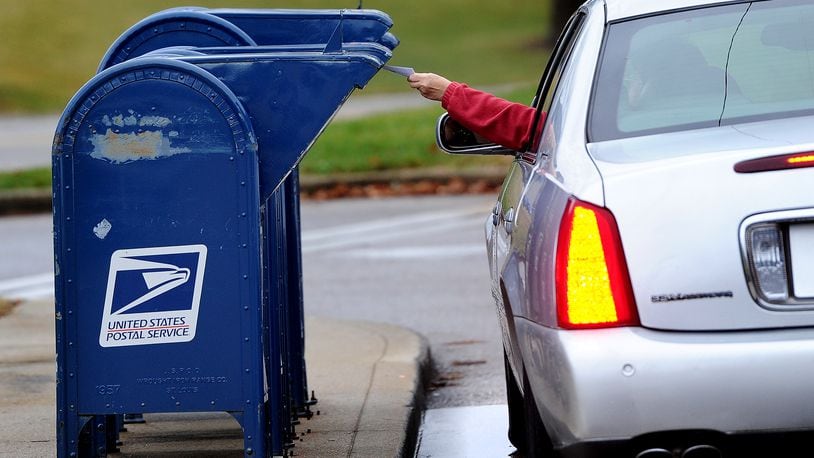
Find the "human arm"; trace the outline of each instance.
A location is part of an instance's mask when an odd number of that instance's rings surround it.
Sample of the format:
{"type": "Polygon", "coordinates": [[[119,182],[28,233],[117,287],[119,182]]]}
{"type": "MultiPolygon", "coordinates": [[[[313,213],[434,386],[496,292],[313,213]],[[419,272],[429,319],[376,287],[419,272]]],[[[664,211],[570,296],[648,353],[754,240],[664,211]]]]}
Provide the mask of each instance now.
{"type": "MultiPolygon", "coordinates": [[[[493,142],[514,150],[519,150],[524,147],[536,113],[534,108],[502,99],[491,94],[473,89],[463,84],[450,81],[443,77],[430,73],[416,73],[407,78],[411,86],[416,89],[425,97],[431,100],[440,101],[451,117],[476,134],[493,142]]],[[[538,132],[542,125],[544,117],[538,123],[538,132]]]]}
{"type": "MultiPolygon", "coordinates": [[[[453,82],[448,86],[442,98],[442,107],[446,109],[451,117],[470,130],[493,142],[513,150],[519,150],[525,147],[536,112],[534,108],[518,103],[511,102],[488,93],[470,88],[464,84],[453,82]]],[[[539,121],[538,126],[543,124],[544,118],[539,121]]]]}
{"type": "Polygon", "coordinates": [[[451,83],[451,81],[439,75],[431,73],[414,73],[408,77],[408,81],[411,87],[419,91],[421,95],[430,100],[441,101],[446,90],[451,83]]]}

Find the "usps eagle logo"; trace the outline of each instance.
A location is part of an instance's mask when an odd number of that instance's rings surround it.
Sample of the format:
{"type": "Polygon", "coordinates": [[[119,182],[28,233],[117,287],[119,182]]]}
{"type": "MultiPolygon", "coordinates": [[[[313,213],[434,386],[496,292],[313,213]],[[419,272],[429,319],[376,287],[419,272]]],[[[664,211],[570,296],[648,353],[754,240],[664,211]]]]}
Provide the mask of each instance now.
{"type": "Polygon", "coordinates": [[[99,342],[102,347],[113,347],[190,342],[195,336],[206,259],[207,249],[204,244],[117,250],[111,256],[99,342]]]}

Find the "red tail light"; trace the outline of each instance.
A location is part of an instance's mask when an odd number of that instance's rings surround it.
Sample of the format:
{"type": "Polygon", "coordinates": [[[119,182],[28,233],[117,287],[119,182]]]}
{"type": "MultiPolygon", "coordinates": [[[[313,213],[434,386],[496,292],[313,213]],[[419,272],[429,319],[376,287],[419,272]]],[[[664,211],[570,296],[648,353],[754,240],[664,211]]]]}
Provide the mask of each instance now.
{"type": "Polygon", "coordinates": [[[559,327],[569,329],[587,329],[638,325],[639,321],[617,225],[612,214],[606,209],[571,199],[566,208],[561,224],[557,249],[556,281],[558,320],[559,327]]]}
{"type": "Polygon", "coordinates": [[[790,169],[810,167],[814,167],[814,152],[801,152],[803,153],[786,154],[784,155],[765,157],[740,162],[734,165],[734,170],[739,173],[750,173],[790,169]]]}

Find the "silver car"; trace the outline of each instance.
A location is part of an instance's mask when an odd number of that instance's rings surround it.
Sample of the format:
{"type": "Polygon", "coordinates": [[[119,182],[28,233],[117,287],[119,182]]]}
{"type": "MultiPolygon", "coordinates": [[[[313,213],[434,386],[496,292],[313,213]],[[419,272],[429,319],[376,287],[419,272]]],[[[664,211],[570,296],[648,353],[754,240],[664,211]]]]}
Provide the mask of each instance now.
{"type": "MultiPolygon", "coordinates": [[[[512,154],[516,156],[486,227],[490,271],[505,351],[511,441],[527,455],[675,457],[730,456],[792,456],[788,444],[806,444],[814,430],[814,168],[814,97],[814,3],[810,0],[726,1],[678,0],[591,0],[584,4],[565,27],[542,78],[534,105],[544,114],[542,132],[524,151],[509,152],[499,146],[483,144],[444,114],[438,124],[440,146],[451,153],[512,154]]],[[[809,444],[800,456],[812,456],[809,444]]]]}

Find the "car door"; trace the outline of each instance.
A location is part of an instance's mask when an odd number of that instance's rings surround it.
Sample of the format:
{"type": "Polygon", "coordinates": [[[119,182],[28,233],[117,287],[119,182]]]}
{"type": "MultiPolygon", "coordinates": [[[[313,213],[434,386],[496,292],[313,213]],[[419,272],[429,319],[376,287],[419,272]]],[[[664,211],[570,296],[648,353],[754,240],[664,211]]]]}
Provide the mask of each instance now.
{"type": "MultiPolygon", "coordinates": [[[[514,318],[522,305],[526,287],[523,267],[525,263],[532,209],[522,204],[525,191],[534,174],[535,167],[539,159],[536,153],[542,134],[530,139],[529,145],[517,154],[504,182],[490,219],[487,223],[487,232],[491,237],[490,264],[493,278],[492,293],[496,303],[499,323],[503,336],[504,348],[517,376],[523,374],[519,370],[521,362],[517,349],[517,342],[514,327],[514,318]]],[[[540,82],[533,106],[547,113],[551,106],[560,76],[565,66],[584,19],[584,14],[578,12],[569,21],[560,36],[540,82]]],[[[538,132],[545,131],[545,124],[542,129],[534,129],[538,132]]],[[[544,123],[546,118],[541,118],[539,122],[544,123]]]]}

